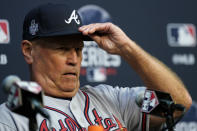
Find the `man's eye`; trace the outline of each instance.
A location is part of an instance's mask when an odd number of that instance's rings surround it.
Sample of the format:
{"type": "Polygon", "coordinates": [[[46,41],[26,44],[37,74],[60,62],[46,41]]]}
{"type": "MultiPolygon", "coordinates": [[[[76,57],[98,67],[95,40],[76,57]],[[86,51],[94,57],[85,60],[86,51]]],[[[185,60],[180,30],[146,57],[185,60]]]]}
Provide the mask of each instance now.
{"type": "Polygon", "coordinates": [[[76,51],[82,51],[82,48],[75,48],[76,51]]]}

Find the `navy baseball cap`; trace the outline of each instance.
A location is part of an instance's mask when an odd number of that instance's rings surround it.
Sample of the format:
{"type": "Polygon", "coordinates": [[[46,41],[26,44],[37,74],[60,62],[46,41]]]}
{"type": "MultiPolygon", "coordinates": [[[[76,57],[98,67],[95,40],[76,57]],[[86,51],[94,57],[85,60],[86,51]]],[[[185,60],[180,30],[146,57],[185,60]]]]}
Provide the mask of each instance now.
{"type": "Polygon", "coordinates": [[[80,17],[76,10],[72,8],[65,4],[57,4],[49,3],[47,4],[41,5],[31,10],[25,17],[23,25],[23,40],[32,40],[37,38],[48,37],[59,36],[76,35],[80,36],[85,41],[93,40],[90,37],[82,35],[82,33],[78,31],[78,27],[82,26],[82,22],[80,17]]]}

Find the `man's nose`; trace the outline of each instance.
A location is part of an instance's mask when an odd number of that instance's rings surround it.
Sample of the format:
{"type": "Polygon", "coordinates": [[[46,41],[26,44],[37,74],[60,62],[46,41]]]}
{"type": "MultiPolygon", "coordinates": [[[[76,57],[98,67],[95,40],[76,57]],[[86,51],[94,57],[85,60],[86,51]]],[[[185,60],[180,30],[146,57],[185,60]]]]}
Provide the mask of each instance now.
{"type": "Polygon", "coordinates": [[[70,49],[69,54],[68,52],[67,63],[71,65],[76,65],[77,63],[78,57],[77,53],[75,49],[70,49]]]}

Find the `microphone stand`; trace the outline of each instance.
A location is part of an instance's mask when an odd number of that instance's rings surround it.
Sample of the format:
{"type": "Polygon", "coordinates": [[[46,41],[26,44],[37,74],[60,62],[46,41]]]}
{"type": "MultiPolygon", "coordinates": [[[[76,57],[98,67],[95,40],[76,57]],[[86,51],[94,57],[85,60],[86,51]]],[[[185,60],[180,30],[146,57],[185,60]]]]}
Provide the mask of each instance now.
{"type": "Polygon", "coordinates": [[[35,99],[28,99],[29,103],[31,103],[31,110],[32,112],[28,114],[29,122],[29,130],[32,131],[37,131],[38,127],[36,117],[37,113],[40,113],[41,115],[49,120],[49,124],[51,127],[51,123],[49,114],[45,111],[44,111],[43,107],[42,107],[40,102],[39,102],[35,99]]]}
{"type": "Polygon", "coordinates": [[[169,111],[164,112],[165,120],[166,118],[166,123],[168,131],[174,131],[174,126],[173,128],[174,124],[173,112],[175,112],[170,109],[167,110],[169,111]]]}
{"type": "Polygon", "coordinates": [[[180,104],[175,104],[172,99],[170,95],[170,94],[164,92],[156,91],[146,90],[144,94],[143,103],[141,108],[142,112],[151,114],[156,116],[163,117],[166,119],[166,127],[163,128],[162,131],[166,131],[166,130],[170,131],[174,131],[174,127],[181,119],[185,113],[186,111],[184,106],[180,104]],[[182,115],[177,118],[175,122],[173,115],[176,110],[178,111],[182,111],[183,112],[182,115]]]}
{"type": "Polygon", "coordinates": [[[163,109],[165,120],[166,118],[166,123],[167,127],[161,130],[164,131],[167,129],[169,130],[167,131],[174,131],[174,127],[181,118],[182,118],[185,112],[185,107],[179,104],[176,104],[172,101],[164,100],[160,100],[163,109]],[[184,113],[183,112],[182,116],[179,117],[175,123],[174,119],[173,114],[175,111],[176,110],[183,111],[184,113]]]}
{"type": "Polygon", "coordinates": [[[36,117],[36,113],[37,114],[34,110],[31,114],[30,116],[29,114],[29,130],[32,131],[36,131],[38,128],[36,117]]]}

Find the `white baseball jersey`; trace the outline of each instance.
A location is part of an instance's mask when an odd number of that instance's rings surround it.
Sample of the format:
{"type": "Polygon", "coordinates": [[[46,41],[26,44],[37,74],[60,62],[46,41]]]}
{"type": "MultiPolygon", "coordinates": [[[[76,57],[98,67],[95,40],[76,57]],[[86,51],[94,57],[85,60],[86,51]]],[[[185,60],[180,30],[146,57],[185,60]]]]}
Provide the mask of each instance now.
{"type": "MultiPolygon", "coordinates": [[[[139,107],[135,104],[136,93],[140,91],[145,89],[144,87],[128,88],[122,88],[116,87],[114,88],[108,85],[100,85],[93,87],[87,86],[79,89],[78,93],[70,100],[61,99],[45,96],[43,97],[45,109],[49,114],[51,118],[51,125],[47,119],[38,114],[36,117],[39,131],[49,131],[51,126],[52,131],[87,131],[89,125],[102,125],[106,131],[121,131],[121,129],[126,129],[129,131],[148,131],[149,120],[146,115],[141,113],[139,107]]],[[[29,131],[28,123],[28,119],[25,117],[12,112],[7,108],[5,104],[0,105],[0,131],[29,131]]]]}

